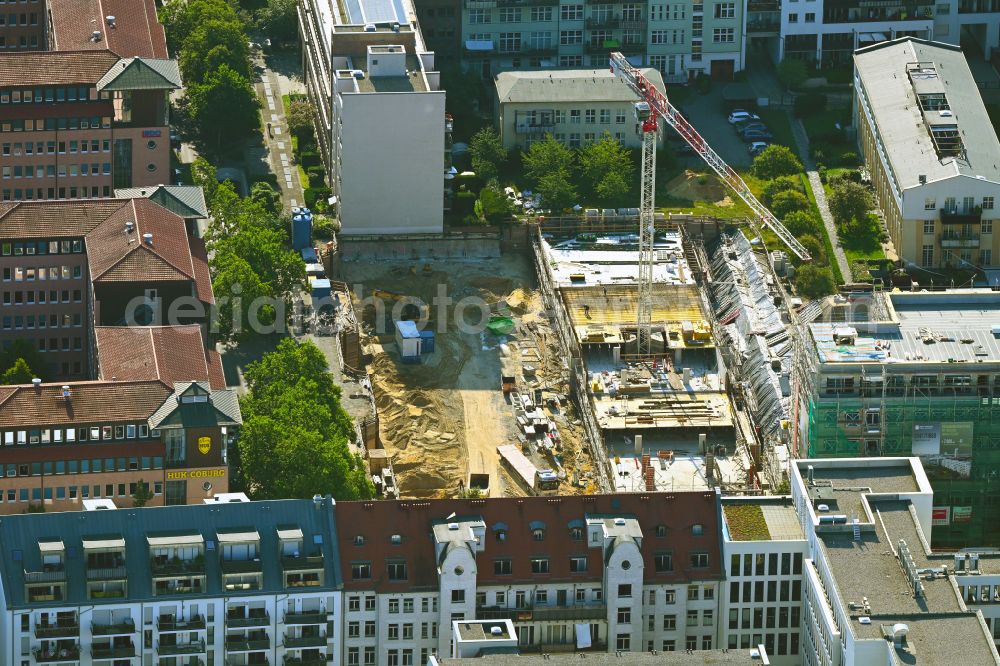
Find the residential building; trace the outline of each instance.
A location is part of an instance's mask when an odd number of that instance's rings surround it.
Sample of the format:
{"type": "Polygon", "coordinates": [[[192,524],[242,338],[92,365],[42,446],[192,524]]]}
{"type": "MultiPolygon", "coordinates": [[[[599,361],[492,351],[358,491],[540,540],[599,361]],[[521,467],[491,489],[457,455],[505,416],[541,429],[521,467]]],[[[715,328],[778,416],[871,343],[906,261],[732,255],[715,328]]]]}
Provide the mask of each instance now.
{"type": "Polygon", "coordinates": [[[146,324],[160,323],[173,311],[181,323],[207,324],[209,310],[214,302],[204,240],[187,235],[184,219],[147,198],[89,201],[44,201],[0,203],[0,267],[2,271],[2,304],[0,310],[0,342],[6,347],[19,338],[32,341],[46,355],[52,376],[79,378],[93,376],[91,328],[96,325],[146,324]]]}
{"type": "MultiPolygon", "coordinates": [[[[641,148],[642,136],[633,105],[640,99],[628,86],[606,68],[589,70],[521,71],[500,72],[495,79],[497,99],[496,120],[502,142],[508,150],[525,149],[531,142],[543,139],[549,134],[570,147],[577,147],[598,140],[607,132],[628,148],[641,148]]],[[[665,88],[660,72],[648,67],[642,72],[656,88],[663,92],[665,88]]],[[[658,138],[662,146],[663,134],[658,138]]]]}
{"type": "Polygon", "coordinates": [[[199,186],[173,185],[156,185],[158,186],[116,189],[113,196],[117,199],[146,198],[152,200],[164,208],[174,213],[184,219],[189,236],[201,236],[201,231],[197,225],[210,217],[203,189],[199,186]]]}
{"type": "Polygon", "coordinates": [[[445,190],[446,151],[450,149],[450,135],[445,116],[445,92],[441,89],[434,54],[425,47],[419,28],[410,18],[416,14],[408,0],[362,0],[353,3],[336,0],[313,0],[300,6],[299,19],[306,86],[316,114],[314,119],[320,150],[329,175],[335,209],[342,224],[342,235],[442,233],[445,190]]]}
{"type": "Polygon", "coordinates": [[[340,662],[340,577],[332,501],[318,496],[313,500],[231,501],[193,506],[105,510],[6,516],[0,525],[0,542],[17,555],[1,558],[0,664],[44,663],[273,664],[316,665],[340,662]]]}
{"type": "Polygon", "coordinates": [[[0,49],[6,40],[7,51],[0,50],[0,142],[2,149],[1,200],[108,198],[116,188],[170,183],[169,94],[182,86],[176,61],[168,59],[164,33],[151,0],[34,0],[28,3],[0,5],[0,49]]]}
{"type": "MultiPolygon", "coordinates": [[[[3,439],[0,461],[4,474],[0,482],[0,514],[14,514],[40,508],[57,511],[78,511],[87,499],[106,498],[118,506],[130,507],[141,484],[150,492],[149,506],[187,504],[228,492],[227,446],[234,430],[242,421],[235,393],[198,378],[196,368],[180,369],[180,361],[151,380],[123,378],[65,383],[5,386],[0,393],[0,435],[3,439]],[[166,378],[174,371],[195,379],[170,381],[166,378]]],[[[196,327],[191,345],[200,345],[196,327]]],[[[169,353],[186,351],[180,345],[169,353]]]]}
{"type": "MultiPolygon", "coordinates": [[[[761,650],[755,649],[735,651],[726,649],[699,651],[662,652],[657,650],[651,652],[605,653],[590,654],[586,656],[588,666],[761,666],[772,662],[765,661],[761,650]]],[[[485,651],[474,657],[448,658],[430,657],[427,666],[566,666],[579,665],[580,661],[578,654],[569,653],[537,654],[516,652],[508,652],[503,650],[485,651]]]]}
{"type": "Polygon", "coordinates": [[[1000,435],[994,424],[999,423],[1000,354],[993,327],[1000,311],[1000,293],[985,289],[936,292],[881,293],[835,305],[827,317],[803,327],[800,353],[796,353],[794,373],[799,377],[793,397],[793,445],[801,455],[817,458],[855,456],[921,456],[933,487],[937,506],[948,507],[948,517],[934,529],[935,543],[952,547],[997,543],[999,518],[997,477],[1000,473],[1000,456],[992,444],[1000,435]]]}
{"type": "Polygon", "coordinates": [[[861,153],[875,189],[875,196],[896,251],[904,264],[926,268],[954,266],[990,267],[1000,261],[1000,233],[993,234],[994,220],[998,218],[996,202],[1000,195],[1000,145],[961,48],[907,37],[861,49],[855,55],[855,121],[861,153]]]}
{"type": "Polygon", "coordinates": [[[534,0],[524,3],[511,3],[494,0],[465,0],[462,8],[461,33],[464,66],[487,77],[506,70],[528,68],[606,68],[610,51],[622,51],[636,66],[648,66],[658,69],[668,83],[685,81],[698,73],[726,81],[744,67],[744,2],[709,2],[654,4],[644,2],[576,3],[572,0],[534,0]]]}

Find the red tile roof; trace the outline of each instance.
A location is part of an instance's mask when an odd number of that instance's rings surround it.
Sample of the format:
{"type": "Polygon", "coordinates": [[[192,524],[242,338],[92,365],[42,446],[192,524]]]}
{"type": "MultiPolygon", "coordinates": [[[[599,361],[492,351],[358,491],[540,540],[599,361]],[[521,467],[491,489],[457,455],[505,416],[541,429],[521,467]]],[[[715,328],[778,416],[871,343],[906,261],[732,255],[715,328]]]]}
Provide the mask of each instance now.
{"type": "MultiPolygon", "coordinates": [[[[215,389],[221,364],[217,352],[205,348],[200,326],[192,324],[183,326],[121,327],[99,326],[94,328],[100,377],[104,380],[159,380],[172,389],[175,382],[196,381],[209,381],[215,389]]],[[[225,379],[218,388],[225,388],[225,379]]]]}
{"type": "Polygon", "coordinates": [[[715,492],[691,492],[552,497],[494,498],[483,500],[458,500],[337,502],[336,517],[345,590],[374,589],[380,592],[436,588],[438,583],[432,522],[445,520],[449,515],[482,517],[486,524],[485,552],[478,553],[478,583],[499,585],[601,579],[603,552],[588,548],[587,542],[571,540],[569,533],[570,521],[584,520],[587,515],[635,516],[643,532],[644,581],[680,584],[690,580],[722,579],[720,506],[715,492]],[[386,561],[402,559],[407,562],[408,580],[404,582],[389,581],[386,576],[386,561]],[[372,563],[372,580],[352,581],[351,563],[360,561],[372,563]],[[653,556],[659,552],[672,552],[674,567],[673,572],[656,573],[653,556]],[[531,575],[529,557],[546,555],[550,561],[550,574],[531,575]],[[570,556],[588,555],[588,573],[570,573],[570,556]],[[512,575],[494,575],[493,559],[511,558],[512,575]],[[692,570],[689,559],[694,552],[708,552],[709,566],[692,570]],[[539,520],[547,526],[544,540],[535,541],[528,524],[539,520]],[[507,525],[506,537],[502,542],[493,536],[492,527],[499,522],[507,525]],[[402,538],[399,546],[392,543],[386,534],[399,534],[402,538]],[[694,536],[692,526],[702,525],[702,536],[694,536]],[[656,537],[657,526],[665,527],[665,537],[656,537]],[[354,545],[357,535],[365,536],[363,546],[354,545]]]}
{"type": "Polygon", "coordinates": [[[121,57],[168,58],[164,29],[157,19],[154,0],[47,0],[51,22],[50,45],[54,51],[110,49],[121,57]],[[100,31],[103,38],[98,42],[91,41],[93,31],[100,31]],[[115,27],[110,27],[106,19],[109,15],[115,17],[115,27]]]}
{"type": "Polygon", "coordinates": [[[152,281],[183,281],[195,279],[195,272],[183,219],[148,199],[130,199],[87,234],[86,241],[91,275],[93,282],[132,282],[139,278],[152,281]],[[152,235],[152,243],[146,243],[143,236],[148,233],[152,235]],[[125,231],[128,223],[133,225],[132,231],[125,231]]]}
{"type": "Polygon", "coordinates": [[[43,384],[37,388],[31,385],[0,386],[0,427],[22,427],[28,423],[53,425],[110,422],[146,421],[174,391],[159,381],[123,381],[117,382],[89,381],[69,383],[71,396],[67,399],[62,394],[62,383],[43,384]]]}
{"type": "Polygon", "coordinates": [[[210,272],[209,268],[207,251],[205,243],[203,239],[192,236],[189,239],[190,253],[194,269],[196,295],[202,303],[214,304],[215,302],[210,272]]]}
{"type": "Polygon", "coordinates": [[[81,238],[91,231],[112,214],[126,205],[129,200],[107,199],[105,200],[73,201],[64,200],[56,201],[24,201],[0,205],[0,235],[4,238],[81,238]]]}
{"type": "Polygon", "coordinates": [[[120,59],[118,55],[103,47],[99,50],[29,51],[0,53],[0,86],[28,86],[78,84],[96,84],[120,59]]]}

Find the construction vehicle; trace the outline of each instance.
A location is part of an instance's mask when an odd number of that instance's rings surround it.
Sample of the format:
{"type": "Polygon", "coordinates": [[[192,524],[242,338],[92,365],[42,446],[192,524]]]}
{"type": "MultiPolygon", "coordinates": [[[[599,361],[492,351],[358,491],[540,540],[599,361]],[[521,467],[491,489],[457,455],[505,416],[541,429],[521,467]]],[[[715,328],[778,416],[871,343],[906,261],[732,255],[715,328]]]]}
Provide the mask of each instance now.
{"type": "Polygon", "coordinates": [[[637,352],[640,357],[650,357],[651,351],[652,288],[654,257],[653,249],[655,213],[654,205],[656,141],[660,118],[677,132],[694,151],[711,167],[724,183],[746,203],[757,216],[757,222],[771,229],[801,261],[809,261],[811,257],[806,249],[754,195],[743,180],[708,144],[694,128],[653,84],[618,51],[610,54],[610,70],[638,95],[641,100],[634,105],[636,121],[640,124],[643,136],[641,168],[641,197],[639,215],[639,262],[637,332],[637,352]]]}

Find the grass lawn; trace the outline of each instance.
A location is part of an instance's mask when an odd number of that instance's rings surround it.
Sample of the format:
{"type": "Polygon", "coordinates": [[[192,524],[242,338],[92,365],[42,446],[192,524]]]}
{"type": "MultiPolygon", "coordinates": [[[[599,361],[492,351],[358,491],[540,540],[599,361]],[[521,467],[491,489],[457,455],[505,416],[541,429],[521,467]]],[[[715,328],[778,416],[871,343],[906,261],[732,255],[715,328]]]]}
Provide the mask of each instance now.
{"type": "MultiPolygon", "coordinates": [[[[833,247],[832,240],[829,236],[825,225],[821,224],[821,237],[830,268],[837,284],[844,284],[845,279],[835,258],[833,247]]],[[[817,203],[808,178],[802,173],[800,178],[814,213],[817,219],[821,219],[817,203]]]]}
{"type": "Polygon", "coordinates": [[[774,142],[788,147],[797,153],[794,137],[788,115],[785,111],[776,109],[759,109],[758,114],[766,125],[774,137],[774,142]]]}
{"type": "MultiPolygon", "coordinates": [[[[840,241],[849,264],[853,269],[855,262],[864,261],[866,265],[870,262],[881,262],[887,259],[878,236],[864,236],[852,235],[846,238],[841,237],[840,241]]],[[[851,170],[847,168],[831,168],[826,171],[828,181],[824,185],[824,190],[828,199],[832,194],[832,189],[829,183],[836,177],[851,170]]]]}
{"type": "Polygon", "coordinates": [[[851,108],[835,108],[808,115],[802,119],[804,128],[809,138],[811,150],[821,152],[821,157],[815,158],[817,163],[821,163],[828,167],[852,167],[857,166],[857,159],[844,161],[843,156],[847,153],[856,153],[857,148],[855,144],[842,134],[840,139],[829,140],[837,135],[836,123],[840,123],[841,127],[845,127],[851,124],[851,108]]]}

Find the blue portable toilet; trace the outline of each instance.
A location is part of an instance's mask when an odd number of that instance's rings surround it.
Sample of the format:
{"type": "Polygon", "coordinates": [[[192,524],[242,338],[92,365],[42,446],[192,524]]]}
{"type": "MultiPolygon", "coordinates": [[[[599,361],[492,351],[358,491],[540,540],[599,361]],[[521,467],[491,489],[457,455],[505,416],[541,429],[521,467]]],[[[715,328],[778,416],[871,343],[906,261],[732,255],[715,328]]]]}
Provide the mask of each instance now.
{"type": "Polygon", "coordinates": [[[420,354],[427,354],[434,353],[435,349],[435,336],[434,331],[430,330],[420,331],[420,354]]]}
{"type": "Polygon", "coordinates": [[[299,213],[293,213],[292,220],[291,238],[293,249],[300,250],[311,247],[312,215],[307,209],[299,209],[299,213]]]}

